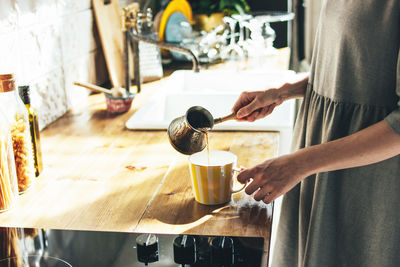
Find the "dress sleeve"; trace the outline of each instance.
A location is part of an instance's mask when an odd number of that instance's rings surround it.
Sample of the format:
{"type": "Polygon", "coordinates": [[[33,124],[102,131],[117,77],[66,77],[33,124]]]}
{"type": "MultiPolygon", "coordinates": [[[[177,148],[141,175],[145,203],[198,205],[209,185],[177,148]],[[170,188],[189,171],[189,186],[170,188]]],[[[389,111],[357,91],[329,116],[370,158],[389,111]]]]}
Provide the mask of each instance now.
{"type": "Polygon", "coordinates": [[[396,89],[396,93],[399,98],[397,104],[397,108],[392,111],[385,119],[385,120],[389,125],[396,133],[400,135],[400,50],[398,54],[397,66],[397,70],[396,89]]]}

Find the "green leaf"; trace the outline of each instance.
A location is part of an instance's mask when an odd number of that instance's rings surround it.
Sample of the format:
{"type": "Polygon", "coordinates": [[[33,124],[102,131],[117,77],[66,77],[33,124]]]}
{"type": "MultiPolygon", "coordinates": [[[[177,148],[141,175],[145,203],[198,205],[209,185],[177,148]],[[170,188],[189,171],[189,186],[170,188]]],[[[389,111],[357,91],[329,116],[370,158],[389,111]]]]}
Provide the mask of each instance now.
{"type": "Polygon", "coordinates": [[[244,14],[245,12],[241,5],[237,3],[235,3],[234,6],[236,11],[240,14],[244,14]]]}

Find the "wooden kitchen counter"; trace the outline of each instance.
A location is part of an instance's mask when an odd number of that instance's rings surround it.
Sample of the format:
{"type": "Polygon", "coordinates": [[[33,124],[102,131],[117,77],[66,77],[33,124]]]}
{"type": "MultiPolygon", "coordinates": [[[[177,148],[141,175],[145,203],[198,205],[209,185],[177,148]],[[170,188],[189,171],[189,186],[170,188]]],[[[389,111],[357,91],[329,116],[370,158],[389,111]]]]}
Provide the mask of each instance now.
{"type": "MultiPolygon", "coordinates": [[[[18,203],[10,210],[0,214],[0,226],[38,228],[164,233],[176,234],[180,233],[206,235],[254,236],[265,238],[266,244],[265,251],[268,251],[269,241],[272,219],[272,206],[257,202],[251,197],[243,193],[234,194],[232,203],[215,206],[206,206],[195,202],[191,186],[187,157],[175,151],[169,143],[166,131],[132,131],[125,128],[124,124],[142,104],[165,80],[143,85],[143,92],[134,99],[133,106],[129,112],[121,115],[113,116],[106,112],[104,95],[93,95],[41,132],[44,169],[31,189],[19,197],[18,203]]],[[[276,155],[278,151],[279,132],[210,132],[210,149],[230,150],[238,156],[238,165],[250,167],[276,155]]]]}

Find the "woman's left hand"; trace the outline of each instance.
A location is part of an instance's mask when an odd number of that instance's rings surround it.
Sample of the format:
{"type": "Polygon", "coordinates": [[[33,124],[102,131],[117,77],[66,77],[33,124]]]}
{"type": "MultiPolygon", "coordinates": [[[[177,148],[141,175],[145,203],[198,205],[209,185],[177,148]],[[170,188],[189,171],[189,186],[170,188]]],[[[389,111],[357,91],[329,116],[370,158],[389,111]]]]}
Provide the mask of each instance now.
{"type": "Polygon", "coordinates": [[[286,193],[307,176],[305,170],[299,161],[295,160],[293,155],[286,155],[280,157],[268,160],[252,168],[246,169],[240,172],[237,178],[239,182],[244,183],[253,179],[246,188],[245,192],[250,195],[255,192],[254,199],[258,201],[262,200],[264,202],[268,204],[280,196],[286,193]]]}

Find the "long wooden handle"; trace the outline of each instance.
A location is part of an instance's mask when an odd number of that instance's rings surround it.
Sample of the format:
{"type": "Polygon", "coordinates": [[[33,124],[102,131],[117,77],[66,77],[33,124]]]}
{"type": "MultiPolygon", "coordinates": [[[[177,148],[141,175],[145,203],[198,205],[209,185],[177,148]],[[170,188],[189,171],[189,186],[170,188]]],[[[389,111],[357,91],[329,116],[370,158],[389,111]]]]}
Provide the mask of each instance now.
{"type": "Polygon", "coordinates": [[[106,89],[102,87],[97,86],[92,84],[87,83],[75,82],[74,81],[74,85],[80,86],[91,90],[93,91],[100,92],[108,94],[111,94],[111,90],[106,89]]]}
{"type": "Polygon", "coordinates": [[[216,124],[224,122],[230,120],[236,119],[236,114],[234,113],[231,114],[220,118],[216,118],[214,121],[214,124],[216,124]]]}

